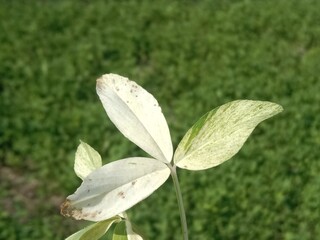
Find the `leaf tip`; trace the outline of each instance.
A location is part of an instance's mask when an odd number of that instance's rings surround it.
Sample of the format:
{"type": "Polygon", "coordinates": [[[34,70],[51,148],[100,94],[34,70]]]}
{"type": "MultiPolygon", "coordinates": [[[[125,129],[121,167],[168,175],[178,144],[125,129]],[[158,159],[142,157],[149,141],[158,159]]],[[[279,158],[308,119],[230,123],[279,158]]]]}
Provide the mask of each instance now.
{"type": "Polygon", "coordinates": [[[278,106],[278,113],[282,113],[280,112],[284,111],[284,109],[282,105],[277,104],[278,106]]]}
{"type": "Polygon", "coordinates": [[[60,206],[60,213],[61,215],[69,217],[70,216],[69,213],[68,209],[70,206],[70,202],[68,199],[64,201],[60,206]]]}
{"type": "Polygon", "coordinates": [[[76,219],[77,220],[79,220],[83,218],[82,215],[82,209],[78,209],[72,206],[71,201],[68,199],[67,199],[61,204],[60,209],[60,214],[66,217],[72,217],[76,219]]]}
{"type": "Polygon", "coordinates": [[[104,78],[103,80],[104,76],[103,74],[102,76],[97,79],[96,82],[96,87],[97,91],[98,89],[102,89],[103,88],[104,78]]]}

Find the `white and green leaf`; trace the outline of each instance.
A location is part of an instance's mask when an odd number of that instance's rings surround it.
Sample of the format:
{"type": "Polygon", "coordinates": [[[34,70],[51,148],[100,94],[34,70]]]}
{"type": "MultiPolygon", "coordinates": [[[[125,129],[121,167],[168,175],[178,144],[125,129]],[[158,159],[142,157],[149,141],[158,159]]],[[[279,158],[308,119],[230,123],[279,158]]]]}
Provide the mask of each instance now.
{"type": "Polygon", "coordinates": [[[207,169],[218,165],[229,159],[239,151],[251,133],[260,122],[273,116],[282,111],[283,109],[280,105],[270,102],[263,101],[241,100],[237,100],[223,105],[209,112],[200,118],[194,125],[185,135],[179,144],[175,152],[174,159],[175,166],[191,170],[198,170],[207,169]]]}
{"type": "Polygon", "coordinates": [[[143,88],[127,78],[114,74],[106,74],[97,80],[96,90],[106,112],[110,119],[120,131],[127,138],[156,159],[166,162],[171,162],[173,151],[169,129],[166,120],[156,99],[143,88]]]}
{"type": "Polygon", "coordinates": [[[170,175],[170,171],[166,164],[151,158],[134,157],[136,158],[128,158],[112,162],[97,169],[89,174],[83,181],[81,185],[74,194],[67,197],[61,208],[61,214],[72,217],[76,219],[82,219],[94,221],[100,221],[112,217],[128,209],[150,195],[164,183],[170,175]]]}
{"type": "Polygon", "coordinates": [[[115,226],[115,227],[112,240],[143,240],[143,238],[141,234],[137,233],[137,229],[133,229],[132,225],[129,220],[124,220],[120,222],[115,226]]]}
{"type": "Polygon", "coordinates": [[[116,216],[109,219],[99,222],[92,224],[66,238],[66,240],[97,240],[101,238],[104,234],[106,234],[109,229],[113,223],[118,222],[122,219],[118,216],[116,216]]]}
{"type": "Polygon", "coordinates": [[[140,233],[138,229],[128,220],[125,221],[126,225],[126,229],[127,235],[128,240],[142,240],[145,239],[141,236],[143,236],[142,233],[140,233]]]}
{"type": "Polygon", "coordinates": [[[91,146],[84,142],[80,141],[81,142],[78,147],[76,153],[75,157],[74,170],[76,174],[79,178],[83,179],[93,171],[98,168],[102,166],[102,162],[101,157],[98,152],[91,147],[91,146]]]}
{"type": "Polygon", "coordinates": [[[113,234],[112,240],[128,240],[126,229],[126,226],[125,221],[122,221],[118,223],[115,227],[113,234]]]}

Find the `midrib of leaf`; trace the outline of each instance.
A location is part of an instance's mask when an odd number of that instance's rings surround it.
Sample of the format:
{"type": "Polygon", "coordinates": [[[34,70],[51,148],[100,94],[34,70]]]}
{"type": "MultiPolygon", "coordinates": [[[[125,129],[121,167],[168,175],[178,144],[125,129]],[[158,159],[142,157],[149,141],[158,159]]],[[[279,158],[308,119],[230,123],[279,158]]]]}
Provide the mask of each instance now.
{"type": "MultiPolygon", "coordinates": [[[[150,133],[148,129],[146,127],[142,122],[139,117],[135,114],[135,112],[130,109],[126,103],[114,90],[114,89],[111,88],[115,94],[125,105],[129,110],[135,117],[138,121],[143,127],[151,138],[153,142],[157,147],[161,154],[163,158],[164,159],[170,162],[170,160],[166,159],[166,158],[162,150],[157,143],[154,138],[150,133]]],[[[148,154],[150,155],[149,152],[148,154]]],[[[161,159],[156,159],[159,160],[161,159]]]]}

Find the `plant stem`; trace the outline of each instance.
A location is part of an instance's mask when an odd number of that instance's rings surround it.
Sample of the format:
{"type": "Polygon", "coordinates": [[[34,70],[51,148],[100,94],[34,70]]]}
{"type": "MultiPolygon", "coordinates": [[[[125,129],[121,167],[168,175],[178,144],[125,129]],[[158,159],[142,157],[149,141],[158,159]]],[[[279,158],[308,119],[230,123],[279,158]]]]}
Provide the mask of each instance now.
{"type": "Polygon", "coordinates": [[[179,182],[176,171],[176,166],[174,166],[168,165],[171,171],[171,174],[173,181],[177,197],[179,209],[181,222],[183,237],[184,240],[188,240],[188,231],[186,217],[182,196],[180,188],[179,182]]]}

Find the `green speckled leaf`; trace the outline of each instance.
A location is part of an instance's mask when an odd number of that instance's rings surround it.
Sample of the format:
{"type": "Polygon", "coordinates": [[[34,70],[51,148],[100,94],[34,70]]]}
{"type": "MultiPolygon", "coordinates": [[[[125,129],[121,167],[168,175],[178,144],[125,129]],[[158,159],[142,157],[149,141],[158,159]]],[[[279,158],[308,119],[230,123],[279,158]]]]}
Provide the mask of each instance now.
{"type": "Polygon", "coordinates": [[[237,100],[223,105],[209,112],[199,119],[194,125],[186,134],[180,142],[174,155],[174,162],[178,167],[193,170],[198,170],[207,169],[218,165],[229,159],[239,151],[251,133],[258,124],[282,111],[283,109],[280,105],[270,102],[263,101],[241,100],[237,100]]]}

